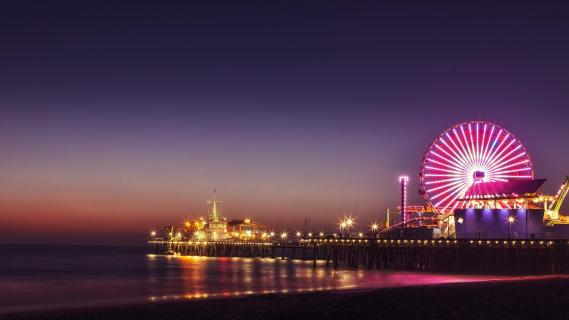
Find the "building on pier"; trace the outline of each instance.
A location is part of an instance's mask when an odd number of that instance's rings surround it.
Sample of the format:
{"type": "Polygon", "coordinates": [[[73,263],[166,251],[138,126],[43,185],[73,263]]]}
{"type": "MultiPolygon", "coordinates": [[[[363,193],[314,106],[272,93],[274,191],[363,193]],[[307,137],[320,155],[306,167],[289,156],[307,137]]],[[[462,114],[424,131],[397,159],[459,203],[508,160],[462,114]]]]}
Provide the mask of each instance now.
{"type": "Polygon", "coordinates": [[[454,216],[456,232],[456,237],[460,239],[470,239],[474,238],[485,239],[507,238],[512,239],[569,239],[569,219],[565,216],[559,214],[559,209],[569,188],[569,177],[566,178],[559,191],[555,196],[543,195],[539,190],[545,179],[484,183],[477,184],[468,190],[462,200],[469,202],[468,208],[454,210],[454,216]]]}
{"type": "Polygon", "coordinates": [[[228,236],[232,238],[232,239],[247,240],[263,239],[266,238],[270,231],[268,225],[261,224],[256,222],[251,219],[247,218],[242,220],[233,220],[228,222],[228,236]]]}
{"type": "Polygon", "coordinates": [[[214,191],[213,197],[207,201],[207,217],[199,217],[196,219],[187,219],[181,227],[177,227],[171,226],[165,227],[163,232],[159,232],[154,230],[150,232],[150,240],[179,241],[209,241],[213,242],[220,241],[267,240],[274,236],[274,232],[270,232],[269,226],[257,222],[249,219],[227,221],[223,214],[223,202],[217,199],[214,191]]]}
{"type": "Polygon", "coordinates": [[[208,219],[207,226],[204,231],[206,239],[212,241],[224,240],[228,238],[227,230],[227,223],[226,219],[222,216],[222,201],[217,200],[214,193],[214,197],[210,200],[208,200],[208,209],[209,215],[208,219]]]}

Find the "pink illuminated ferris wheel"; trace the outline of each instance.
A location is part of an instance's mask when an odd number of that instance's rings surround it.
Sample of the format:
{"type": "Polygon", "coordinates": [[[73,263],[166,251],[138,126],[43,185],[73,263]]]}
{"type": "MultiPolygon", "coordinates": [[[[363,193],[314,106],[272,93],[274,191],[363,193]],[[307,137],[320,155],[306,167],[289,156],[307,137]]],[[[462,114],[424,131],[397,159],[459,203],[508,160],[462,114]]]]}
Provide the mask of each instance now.
{"type": "Polygon", "coordinates": [[[533,170],[530,158],[524,146],[514,135],[497,125],[488,122],[478,121],[471,121],[456,125],[448,129],[435,139],[428,149],[423,159],[419,174],[420,184],[420,191],[436,212],[447,213],[457,208],[464,208],[468,204],[464,201],[459,201],[470,187],[477,183],[501,182],[519,179],[533,179],[533,170]]]}

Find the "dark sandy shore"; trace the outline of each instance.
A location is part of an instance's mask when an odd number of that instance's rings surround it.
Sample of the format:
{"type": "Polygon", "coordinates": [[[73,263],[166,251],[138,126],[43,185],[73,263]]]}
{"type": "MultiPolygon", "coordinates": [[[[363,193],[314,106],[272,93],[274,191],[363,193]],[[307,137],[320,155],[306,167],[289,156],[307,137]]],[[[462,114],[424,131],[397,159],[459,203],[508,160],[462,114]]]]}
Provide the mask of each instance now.
{"type": "Polygon", "coordinates": [[[73,310],[42,312],[5,316],[6,319],[138,319],[314,319],[549,319],[569,319],[569,279],[565,278],[555,279],[436,285],[417,287],[389,288],[370,291],[352,291],[299,294],[254,296],[238,298],[151,303],[130,306],[95,308],[86,308],[73,310]]]}

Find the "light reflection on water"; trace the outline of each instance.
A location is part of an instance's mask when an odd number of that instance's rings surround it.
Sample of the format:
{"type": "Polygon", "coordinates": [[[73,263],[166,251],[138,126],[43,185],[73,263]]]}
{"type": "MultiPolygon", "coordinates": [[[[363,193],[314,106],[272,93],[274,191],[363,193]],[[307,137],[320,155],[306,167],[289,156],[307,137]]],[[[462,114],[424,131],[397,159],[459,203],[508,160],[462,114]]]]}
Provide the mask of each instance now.
{"type": "Polygon", "coordinates": [[[328,290],[357,289],[492,280],[498,277],[447,275],[415,273],[326,268],[321,260],[314,269],[311,261],[295,261],[275,259],[229,258],[148,255],[145,248],[84,247],[78,246],[20,246],[0,245],[0,255],[3,259],[0,265],[0,313],[84,306],[90,306],[184,299],[195,299],[233,297],[261,294],[314,292],[328,290]]]}
{"type": "Polygon", "coordinates": [[[160,283],[160,289],[156,286],[150,286],[157,291],[151,294],[148,300],[157,301],[184,299],[197,299],[227,297],[236,297],[255,294],[298,293],[332,290],[358,289],[465,282],[469,282],[505,279],[504,277],[450,275],[403,272],[382,272],[370,270],[361,270],[345,269],[335,270],[331,268],[326,268],[323,261],[317,262],[317,267],[313,268],[312,261],[240,258],[214,258],[190,256],[167,256],[147,255],[149,268],[151,271],[150,282],[156,284],[160,283]]]}
{"type": "Polygon", "coordinates": [[[240,258],[214,258],[190,256],[165,256],[147,255],[150,273],[149,282],[156,284],[160,283],[160,288],[151,286],[159,292],[150,296],[150,301],[173,299],[192,299],[222,297],[233,297],[246,295],[303,292],[357,288],[358,284],[364,277],[366,273],[347,270],[335,271],[324,266],[322,262],[318,262],[317,268],[313,268],[312,261],[240,258]],[[158,294],[166,290],[169,294],[158,294]]]}

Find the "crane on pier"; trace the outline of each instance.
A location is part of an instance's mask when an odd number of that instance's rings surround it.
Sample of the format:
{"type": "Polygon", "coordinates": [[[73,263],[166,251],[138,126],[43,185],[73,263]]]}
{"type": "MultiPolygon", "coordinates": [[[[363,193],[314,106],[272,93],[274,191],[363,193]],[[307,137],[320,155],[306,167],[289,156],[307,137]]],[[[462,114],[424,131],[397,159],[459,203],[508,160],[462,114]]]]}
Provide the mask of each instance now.
{"type": "Polygon", "coordinates": [[[569,176],[566,176],[564,182],[557,193],[553,198],[549,206],[545,202],[545,216],[550,220],[557,222],[565,223],[569,223],[569,219],[565,217],[562,219],[560,218],[559,211],[566,196],[569,191],[569,176]]]}

